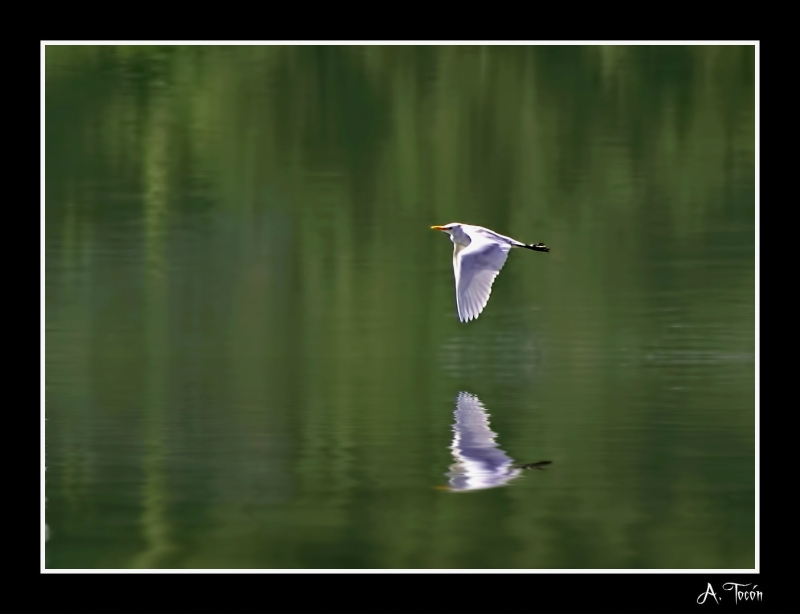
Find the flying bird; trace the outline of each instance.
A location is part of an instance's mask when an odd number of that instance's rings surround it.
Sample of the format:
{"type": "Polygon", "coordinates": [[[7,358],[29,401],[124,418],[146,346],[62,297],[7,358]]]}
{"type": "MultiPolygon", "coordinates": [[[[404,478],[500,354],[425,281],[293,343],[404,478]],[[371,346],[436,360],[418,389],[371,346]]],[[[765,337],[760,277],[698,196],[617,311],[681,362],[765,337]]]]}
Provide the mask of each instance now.
{"type": "Polygon", "coordinates": [[[494,280],[505,263],[509,251],[514,247],[520,247],[542,252],[551,251],[543,243],[526,244],[483,227],[457,223],[452,223],[442,226],[431,226],[432,229],[448,233],[454,245],[453,260],[458,316],[461,322],[466,322],[477,318],[487,304],[494,280]]]}

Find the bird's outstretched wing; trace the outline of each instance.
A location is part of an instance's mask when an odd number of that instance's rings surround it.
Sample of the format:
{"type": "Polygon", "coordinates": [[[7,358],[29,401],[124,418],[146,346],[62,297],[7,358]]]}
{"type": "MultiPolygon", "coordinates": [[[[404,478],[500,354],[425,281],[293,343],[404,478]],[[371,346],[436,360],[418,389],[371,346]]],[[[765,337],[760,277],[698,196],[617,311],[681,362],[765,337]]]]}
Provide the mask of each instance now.
{"type": "Polygon", "coordinates": [[[457,307],[459,318],[463,323],[476,318],[481,313],[488,301],[494,279],[500,271],[506,260],[512,245],[485,240],[478,238],[473,240],[468,246],[459,252],[454,263],[456,286],[457,307]]]}

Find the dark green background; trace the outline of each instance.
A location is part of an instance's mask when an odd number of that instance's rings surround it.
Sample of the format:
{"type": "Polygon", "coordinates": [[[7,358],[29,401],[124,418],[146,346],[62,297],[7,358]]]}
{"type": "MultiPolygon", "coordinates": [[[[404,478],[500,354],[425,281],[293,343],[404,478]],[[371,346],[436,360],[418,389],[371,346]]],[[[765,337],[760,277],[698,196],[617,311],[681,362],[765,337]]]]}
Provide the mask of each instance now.
{"type": "Polygon", "coordinates": [[[45,54],[46,414],[47,568],[751,568],[755,567],[755,63],[753,46],[274,46],[132,47],[47,45],[45,54]],[[477,395],[486,407],[500,448],[518,462],[553,461],[546,471],[529,471],[503,488],[464,493],[435,489],[447,483],[456,394],[462,390],[477,395]],[[455,221],[483,225],[528,243],[544,241],[552,252],[513,251],[479,320],[463,325],[456,318],[449,240],[428,227],[455,221]]]}

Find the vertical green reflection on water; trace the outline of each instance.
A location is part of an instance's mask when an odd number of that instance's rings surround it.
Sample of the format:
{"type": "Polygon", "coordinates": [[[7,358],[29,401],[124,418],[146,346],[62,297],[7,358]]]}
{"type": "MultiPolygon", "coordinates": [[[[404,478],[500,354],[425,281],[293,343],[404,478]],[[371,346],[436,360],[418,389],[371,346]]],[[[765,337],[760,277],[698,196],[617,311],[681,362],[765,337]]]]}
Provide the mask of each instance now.
{"type": "Polygon", "coordinates": [[[754,561],[754,57],[752,47],[476,47],[470,46],[54,47],[46,56],[46,405],[48,564],[60,567],[746,567],[754,561]],[[551,253],[512,253],[479,320],[463,326],[455,316],[450,243],[428,226],[453,221],[477,223],[529,242],[544,241],[551,253]],[[525,472],[502,488],[457,494],[439,490],[452,463],[453,399],[466,390],[485,403],[497,444],[515,462],[554,461],[546,472],[525,472]]]}
{"type": "Polygon", "coordinates": [[[145,269],[144,300],[145,347],[145,370],[143,419],[144,423],[144,446],[141,527],[145,544],[144,550],[133,559],[132,567],[145,568],[160,567],[171,549],[167,511],[167,484],[165,463],[166,449],[166,412],[169,401],[167,391],[169,342],[168,303],[168,275],[165,256],[169,191],[168,180],[169,164],[169,98],[165,83],[157,81],[153,84],[147,112],[143,162],[144,184],[143,188],[145,269]]]}

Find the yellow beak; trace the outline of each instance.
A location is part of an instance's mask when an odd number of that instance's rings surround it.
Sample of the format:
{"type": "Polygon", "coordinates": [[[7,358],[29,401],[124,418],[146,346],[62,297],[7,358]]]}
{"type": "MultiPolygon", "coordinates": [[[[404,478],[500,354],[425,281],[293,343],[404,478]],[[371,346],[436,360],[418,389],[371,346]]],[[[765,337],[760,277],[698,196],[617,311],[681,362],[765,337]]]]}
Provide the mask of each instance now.
{"type": "Polygon", "coordinates": [[[444,231],[448,230],[443,226],[439,226],[433,225],[435,226],[431,226],[431,229],[443,231],[444,231]]]}

